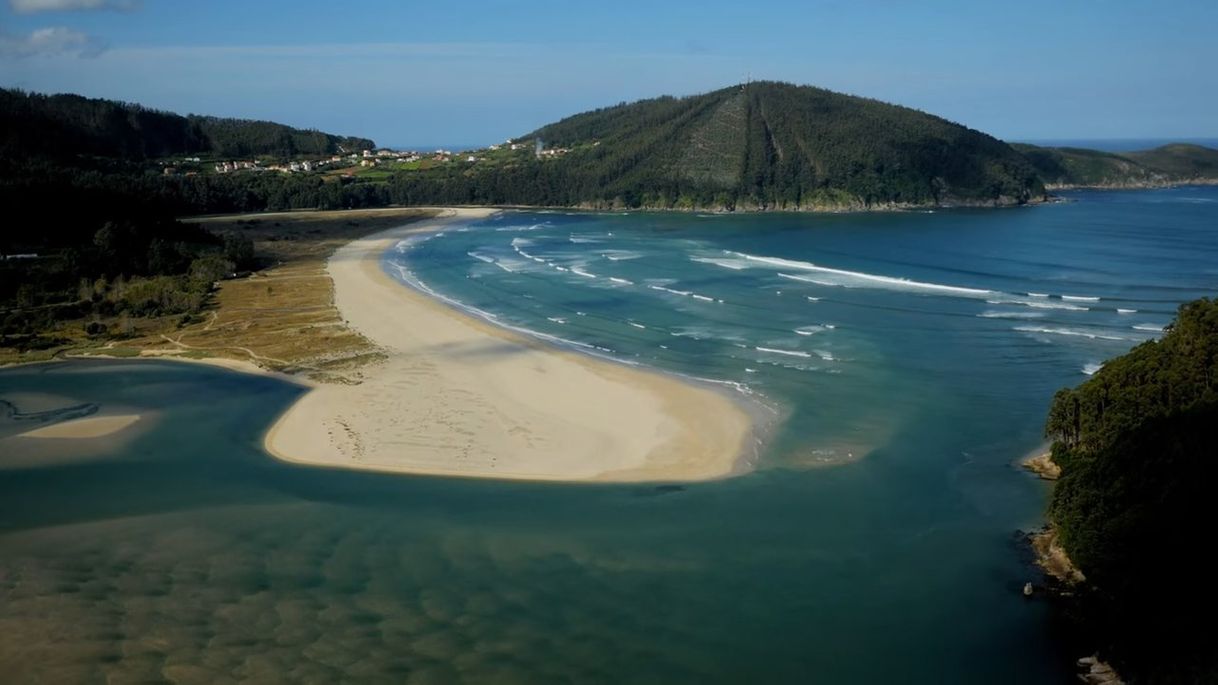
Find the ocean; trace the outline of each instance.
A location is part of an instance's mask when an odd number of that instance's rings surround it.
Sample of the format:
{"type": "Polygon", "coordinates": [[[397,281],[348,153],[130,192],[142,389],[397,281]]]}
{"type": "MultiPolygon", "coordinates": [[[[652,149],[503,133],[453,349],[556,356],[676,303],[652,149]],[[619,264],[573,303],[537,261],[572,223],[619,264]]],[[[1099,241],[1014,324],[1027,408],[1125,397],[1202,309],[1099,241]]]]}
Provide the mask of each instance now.
{"type": "Polygon", "coordinates": [[[841,215],[730,215],[509,212],[401,244],[385,256],[386,271],[475,314],[581,352],[705,380],[774,416],[775,424],[748,474],[718,482],[671,486],[534,484],[359,473],[284,464],[260,452],[261,434],[302,390],[271,378],[166,362],[75,362],[0,370],[0,397],[23,408],[80,403],[146,415],[134,437],[87,453],[63,452],[38,463],[0,454],[0,666],[14,678],[95,679],[128,677],[346,679],[364,682],[738,682],[1067,683],[1074,654],[1045,602],[1023,598],[1022,585],[1039,579],[1018,533],[1041,526],[1049,488],[1016,465],[1042,445],[1043,418],[1055,389],[1085,380],[1104,360],[1160,335],[1179,303],[1218,291],[1218,187],[1066,194],[1067,202],[1027,208],[841,215]]]}

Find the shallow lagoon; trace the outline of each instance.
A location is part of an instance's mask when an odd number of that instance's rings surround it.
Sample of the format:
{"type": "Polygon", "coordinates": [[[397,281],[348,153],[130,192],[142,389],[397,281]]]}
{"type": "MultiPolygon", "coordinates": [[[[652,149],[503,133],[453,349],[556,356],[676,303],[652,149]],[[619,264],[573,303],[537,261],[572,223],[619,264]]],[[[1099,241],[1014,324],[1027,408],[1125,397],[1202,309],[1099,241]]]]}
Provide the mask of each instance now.
{"type": "Polygon", "coordinates": [[[791,416],[746,477],[682,488],[540,485],[353,473],[281,464],[260,452],[260,434],[301,390],[273,379],[165,362],[77,362],[0,370],[0,398],[36,394],[146,416],[135,428],[62,459],[17,464],[14,437],[0,442],[0,664],[9,678],[124,682],[165,677],[209,683],[242,678],[373,682],[988,682],[1070,682],[1045,607],[1019,594],[1033,576],[1014,531],[1038,525],[1046,489],[1011,463],[1039,445],[1040,422],[1054,388],[1083,380],[1083,369],[1152,335],[1179,302],[1214,291],[1218,281],[1218,189],[1182,189],[1128,193],[1078,193],[1074,203],[1011,211],[816,217],[579,216],[514,214],[424,243],[392,257],[430,287],[510,323],[585,345],[617,358],[741,385],[791,416]],[[721,251],[811,264],[847,274],[791,266],[734,268],[689,258],[738,259],[721,251]],[[998,293],[981,297],[876,280],[874,276],[998,293]],[[511,241],[517,247],[555,264],[605,277],[605,283],[520,257],[511,241]],[[1081,309],[1034,307],[1030,291],[1081,309]],[[551,271],[505,270],[513,256],[551,271]],[[724,303],[647,288],[648,280],[724,303]],[[612,232],[609,244],[571,242],[612,232]],[[806,352],[807,357],[760,351],[756,347],[806,352]],[[701,322],[700,335],[670,335],[701,322]]]}

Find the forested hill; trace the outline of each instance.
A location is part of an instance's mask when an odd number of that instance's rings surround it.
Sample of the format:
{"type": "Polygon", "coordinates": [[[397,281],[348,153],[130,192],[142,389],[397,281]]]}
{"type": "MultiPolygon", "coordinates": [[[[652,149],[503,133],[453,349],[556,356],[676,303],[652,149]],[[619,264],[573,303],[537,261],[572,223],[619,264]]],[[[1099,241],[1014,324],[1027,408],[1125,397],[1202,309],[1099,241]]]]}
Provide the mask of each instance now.
{"type": "Polygon", "coordinates": [[[1101,657],[1113,662],[1129,683],[1218,683],[1218,654],[1213,645],[1213,621],[1218,612],[1218,591],[1208,557],[1213,529],[1218,522],[1213,489],[1218,479],[1218,300],[1202,299],[1181,306],[1177,319],[1161,340],[1148,342],[1107,363],[1087,382],[1056,394],[1048,417],[1046,431],[1053,440],[1052,458],[1061,468],[1049,513],[1063,547],[1086,577],[1086,583],[1070,594],[1079,602],[1075,612],[1098,641],[1101,657]]]}
{"type": "Polygon", "coordinates": [[[939,204],[1020,204],[1043,197],[1043,185],[1029,162],[1008,145],[990,136],[916,110],[812,87],[761,81],[685,98],[662,97],[578,114],[532,132],[523,138],[543,141],[545,148],[570,149],[555,161],[579,186],[570,203],[609,203],[628,206],[660,206],[687,204],[705,207],[800,209],[939,204]]]}
{"type": "Polygon", "coordinates": [[[345,137],[268,122],[203,116],[184,116],[111,100],[86,98],[78,95],[47,95],[4,89],[0,93],[0,156],[12,159],[78,160],[83,157],[99,157],[138,161],[180,155],[206,154],[227,157],[268,156],[283,158],[305,154],[320,155],[373,148],[375,143],[364,138],[345,137]]]}
{"type": "Polygon", "coordinates": [[[1077,148],[1040,147],[1026,144],[1014,145],[1033,165],[1044,181],[1052,187],[1092,187],[1135,188],[1195,182],[1218,182],[1218,150],[1191,144],[1175,143],[1144,151],[1116,153],[1077,148]]]}

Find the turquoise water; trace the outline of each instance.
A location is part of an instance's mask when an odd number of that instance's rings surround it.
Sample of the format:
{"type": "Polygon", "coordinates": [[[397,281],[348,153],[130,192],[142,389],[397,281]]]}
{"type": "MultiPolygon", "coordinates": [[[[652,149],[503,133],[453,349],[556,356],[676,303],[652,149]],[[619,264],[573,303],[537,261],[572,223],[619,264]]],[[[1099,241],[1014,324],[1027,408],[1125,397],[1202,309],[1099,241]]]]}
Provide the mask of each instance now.
{"type": "Polygon", "coordinates": [[[1042,417],[1054,389],[1083,380],[1094,365],[1157,333],[1177,304],[1218,287],[1218,188],[1072,194],[1070,203],[1017,210],[846,216],[720,216],[512,213],[403,247],[386,266],[489,316],[594,353],[708,379],[787,416],[748,476],[680,488],[524,484],[352,473],[281,464],[259,451],[261,432],[301,391],[272,379],[169,363],[81,362],[0,370],[0,396],[25,411],[94,404],[101,413],[145,414],[129,437],[31,455],[21,439],[0,437],[0,662],[8,679],[98,682],[164,678],[406,682],[759,682],[1070,683],[1045,605],[1021,597],[1022,582],[1035,579],[1015,531],[1038,526],[1047,490],[1012,463],[1039,446],[1042,417]]]}

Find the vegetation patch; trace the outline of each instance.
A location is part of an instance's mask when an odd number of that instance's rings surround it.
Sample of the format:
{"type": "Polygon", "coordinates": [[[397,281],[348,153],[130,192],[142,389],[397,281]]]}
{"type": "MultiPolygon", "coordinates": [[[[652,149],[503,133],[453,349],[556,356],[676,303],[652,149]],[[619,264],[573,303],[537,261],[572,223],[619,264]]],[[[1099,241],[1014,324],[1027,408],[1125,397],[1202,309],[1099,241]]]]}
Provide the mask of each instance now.
{"type": "Polygon", "coordinates": [[[1143,343],[1127,354],[1108,362],[1085,384],[1056,393],[1045,428],[1052,441],[1052,459],[1062,470],[1053,492],[1049,515],[1059,544],[1086,579],[1075,592],[1071,610],[1098,641],[1101,657],[1115,664],[1128,682],[1191,683],[1218,681],[1218,655],[1212,647],[1212,620],[1218,608],[1218,589],[1213,583],[1205,540],[1216,522],[1212,492],[1218,469],[1218,300],[1203,299],[1181,306],[1177,319],[1161,340],[1143,343]]]}

